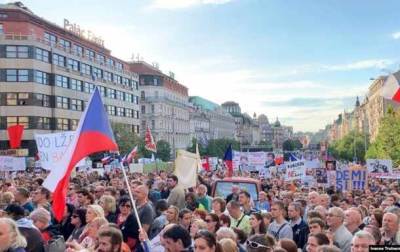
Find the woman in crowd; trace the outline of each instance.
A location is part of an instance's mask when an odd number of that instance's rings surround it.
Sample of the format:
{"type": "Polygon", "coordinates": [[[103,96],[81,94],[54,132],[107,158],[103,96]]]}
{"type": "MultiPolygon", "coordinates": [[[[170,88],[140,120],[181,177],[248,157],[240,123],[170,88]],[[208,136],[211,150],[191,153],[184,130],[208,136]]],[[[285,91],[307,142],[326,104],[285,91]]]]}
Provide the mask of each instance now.
{"type": "Polygon", "coordinates": [[[319,233],[315,234],[309,234],[307,243],[306,247],[306,251],[309,252],[316,252],[318,247],[322,245],[329,245],[330,243],[330,241],[327,236],[323,233],[319,233]]]}
{"type": "Polygon", "coordinates": [[[225,212],[226,208],[226,204],[225,200],[219,197],[217,197],[212,200],[212,213],[215,213],[219,217],[225,212]]]}
{"type": "Polygon", "coordinates": [[[82,247],[90,250],[94,250],[96,248],[97,244],[97,234],[101,226],[108,224],[108,221],[103,217],[97,217],[91,221],[87,226],[87,234],[80,244],[82,247]]]}
{"type": "Polygon", "coordinates": [[[88,234],[88,228],[89,224],[95,219],[98,218],[104,218],[104,211],[102,207],[101,206],[92,204],[87,207],[86,216],[85,215],[87,225],[85,227],[82,233],[79,238],[79,242],[82,242],[88,234]]]}
{"type": "Polygon", "coordinates": [[[207,224],[207,228],[209,232],[214,233],[218,230],[220,225],[219,220],[219,219],[218,215],[214,213],[211,213],[206,216],[205,221],[207,224]]]}
{"type": "Polygon", "coordinates": [[[198,231],[203,229],[207,229],[207,223],[200,219],[195,219],[192,223],[190,227],[190,235],[193,239],[194,237],[198,231]]]}
{"type": "Polygon", "coordinates": [[[179,209],[175,206],[171,206],[167,209],[166,213],[166,217],[168,224],[175,223],[173,224],[178,224],[179,222],[179,209]]]}
{"type": "Polygon", "coordinates": [[[72,204],[67,203],[64,211],[64,215],[62,220],[60,224],[60,230],[64,238],[64,240],[67,240],[69,236],[70,236],[74,229],[74,225],[71,223],[72,219],[72,215],[75,208],[72,204]]]}
{"type": "Polygon", "coordinates": [[[68,239],[68,241],[77,240],[78,240],[84,229],[86,225],[86,209],[82,208],[78,209],[75,209],[72,214],[71,217],[71,223],[74,227],[74,228],[71,234],[68,239]]]}
{"type": "Polygon", "coordinates": [[[266,212],[268,213],[262,213],[263,220],[265,228],[265,230],[268,230],[268,227],[272,221],[272,216],[270,212],[266,212]]]}
{"type": "Polygon", "coordinates": [[[259,213],[254,213],[250,215],[251,235],[256,234],[265,234],[266,232],[266,230],[262,215],[259,213]]]}
{"type": "Polygon", "coordinates": [[[230,227],[231,221],[229,216],[224,214],[223,214],[219,217],[220,221],[220,227],[230,227]]]}
{"type": "Polygon", "coordinates": [[[103,208],[105,217],[108,221],[108,222],[115,223],[116,223],[116,216],[115,212],[116,210],[116,201],[114,197],[109,195],[102,195],[99,201],[99,205],[103,208]]]}
{"type": "Polygon", "coordinates": [[[219,243],[216,241],[215,234],[212,233],[206,230],[199,230],[194,237],[194,251],[197,252],[222,252],[222,249],[219,243]]]}
{"type": "Polygon", "coordinates": [[[195,193],[191,192],[188,192],[185,196],[186,208],[187,208],[192,211],[193,211],[199,207],[199,205],[197,201],[196,202],[196,197],[195,193]]]}
{"type": "Polygon", "coordinates": [[[377,227],[378,228],[382,228],[383,211],[381,209],[377,208],[373,210],[370,216],[370,224],[377,227]]]}
{"type": "Polygon", "coordinates": [[[116,224],[121,228],[130,214],[132,210],[132,205],[130,200],[129,197],[128,197],[122,196],[124,197],[121,197],[118,205],[119,211],[119,212],[116,217],[116,224]]]}
{"type": "Polygon", "coordinates": [[[27,246],[27,242],[24,236],[20,233],[16,223],[12,219],[8,218],[0,218],[0,251],[15,252],[25,252],[25,247],[27,246]]]}

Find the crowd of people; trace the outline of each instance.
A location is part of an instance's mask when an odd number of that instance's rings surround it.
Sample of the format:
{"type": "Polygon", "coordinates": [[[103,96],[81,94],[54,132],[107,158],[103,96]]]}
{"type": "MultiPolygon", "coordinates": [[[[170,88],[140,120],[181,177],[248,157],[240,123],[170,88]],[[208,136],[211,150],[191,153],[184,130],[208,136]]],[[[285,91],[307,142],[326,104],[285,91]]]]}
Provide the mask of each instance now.
{"type": "MultiPolygon", "coordinates": [[[[74,252],[92,251],[105,252],[135,251],[168,252],[192,251],[199,252],[285,252],[305,251],[309,252],[344,251],[360,252],[368,250],[370,245],[400,245],[400,202],[399,185],[396,181],[375,179],[369,181],[368,189],[360,191],[336,192],[334,188],[312,187],[306,188],[300,183],[296,185],[278,178],[268,179],[259,178],[261,187],[257,200],[251,197],[250,193],[234,185],[230,194],[225,198],[211,195],[211,189],[214,181],[223,178],[223,172],[205,172],[198,175],[198,183],[196,187],[185,189],[179,185],[179,177],[164,171],[147,174],[128,173],[129,185],[134,197],[134,203],[129,196],[127,186],[119,169],[100,175],[96,173],[78,172],[70,181],[67,194],[67,202],[63,218],[60,222],[54,219],[51,205],[52,195],[42,184],[47,173],[26,172],[14,174],[1,180],[0,205],[0,251],[19,252],[63,251],[74,252]],[[139,223],[134,212],[135,206],[137,210],[139,223]]],[[[239,174],[243,177],[253,175],[247,174],[239,174]]]]}

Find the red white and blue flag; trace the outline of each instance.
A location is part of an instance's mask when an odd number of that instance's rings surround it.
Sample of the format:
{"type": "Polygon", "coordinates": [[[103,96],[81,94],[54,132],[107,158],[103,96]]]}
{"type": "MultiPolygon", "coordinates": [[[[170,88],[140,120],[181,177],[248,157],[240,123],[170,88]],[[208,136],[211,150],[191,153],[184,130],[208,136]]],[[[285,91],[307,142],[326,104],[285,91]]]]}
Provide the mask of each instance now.
{"type": "Polygon", "coordinates": [[[104,165],[109,164],[114,160],[112,156],[107,156],[101,159],[101,163],[104,165]]]}
{"type": "Polygon", "coordinates": [[[137,152],[137,145],[129,154],[125,155],[123,159],[122,160],[123,163],[128,163],[128,164],[132,162],[133,158],[136,156],[137,152]]]}
{"type": "Polygon", "coordinates": [[[230,177],[233,175],[233,166],[232,159],[233,161],[232,145],[230,144],[227,149],[224,156],[224,162],[228,172],[227,176],[230,177]]]}
{"type": "Polygon", "coordinates": [[[96,87],[90,99],[87,107],[82,115],[73,141],[69,146],[60,162],[54,168],[50,173],[44,182],[44,186],[53,192],[53,199],[52,208],[56,219],[60,221],[63,217],[64,211],[66,204],[66,196],[70,178],[70,175],[76,164],[81,160],[91,154],[103,151],[117,151],[118,147],[115,140],[109,123],[108,116],[103,104],[100,93],[97,87],[96,87]]]}
{"type": "Polygon", "coordinates": [[[147,126],[146,132],[145,135],[145,149],[146,149],[152,152],[156,153],[157,151],[156,144],[152,135],[151,132],[150,128],[147,126]]]}
{"type": "Polygon", "coordinates": [[[392,75],[390,75],[385,81],[382,90],[382,95],[384,98],[398,102],[400,102],[400,87],[399,82],[396,77],[396,73],[392,75]]]}

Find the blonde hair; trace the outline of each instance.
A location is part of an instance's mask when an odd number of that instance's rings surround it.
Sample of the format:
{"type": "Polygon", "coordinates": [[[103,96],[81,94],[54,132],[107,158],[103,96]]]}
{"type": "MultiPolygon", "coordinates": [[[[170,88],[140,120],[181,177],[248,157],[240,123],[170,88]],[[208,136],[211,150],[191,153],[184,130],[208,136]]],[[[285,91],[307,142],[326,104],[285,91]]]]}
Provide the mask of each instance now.
{"type": "Polygon", "coordinates": [[[229,238],[224,238],[220,240],[219,243],[221,246],[224,252],[238,252],[238,248],[236,242],[229,238]]]}
{"type": "Polygon", "coordinates": [[[1,194],[1,201],[2,203],[7,205],[13,202],[14,200],[14,196],[12,192],[6,191],[8,192],[3,192],[5,193],[1,194]]]}
{"type": "Polygon", "coordinates": [[[204,220],[200,219],[196,219],[192,222],[192,226],[194,224],[196,224],[199,230],[203,229],[207,229],[207,224],[204,220]]]}
{"type": "Polygon", "coordinates": [[[97,229],[99,229],[103,226],[108,224],[109,222],[103,217],[97,217],[94,219],[93,220],[90,224],[87,225],[96,225],[97,229]]]}
{"type": "Polygon", "coordinates": [[[114,197],[109,195],[103,195],[102,197],[101,195],[100,201],[103,201],[104,203],[104,208],[103,206],[105,212],[114,213],[115,213],[116,209],[116,201],[114,197]]]}
{"type": "Polygon", "coordinates": [[[22,235],[21,234],[19,230],[15,221],[9,218],[3,217],[1,218],[0,219],[0,223],[4,223],[9,227],[9,231],[13,236],[12,243],[10,247],[13,248],[26,248],[27,244],[26,238],[22,235]]]}
{"type": "Polygon", "coordinates": [[[90,209],[95,213],[96,217],[100,217],[104,218],[105,216],[103,208],[101,206],[92,204],[93,205],[88,205],[87,209],[89,210],[90,209]]]}

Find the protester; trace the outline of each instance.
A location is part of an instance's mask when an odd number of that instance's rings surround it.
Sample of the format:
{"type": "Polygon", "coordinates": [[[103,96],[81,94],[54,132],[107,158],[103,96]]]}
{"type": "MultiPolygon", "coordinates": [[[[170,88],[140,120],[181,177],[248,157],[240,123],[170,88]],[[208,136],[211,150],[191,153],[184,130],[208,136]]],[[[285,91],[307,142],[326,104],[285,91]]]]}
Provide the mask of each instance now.
{"type": "Polygon", "coordinates": [[[283,215],[284,211],[284,205],[282,201],[274,201],[271,205],[271,213],[274,220],[269,226],[268,229],[268,234],[272,235],[276,240],[278,240],[284,238],[293,239],[293,231],[289,224],[285,219],[283,215]]]}
{"type": "Polygon", "coordinates": [[[330,207],[327,217],[327,224],[329,227],[329,231],[333,234],[334,240],[335,243],[338,244],[339,248],[344,252],[349,252],[351,248],[351,244],[352,234],[348,231],[344,225],[344,213],[342,209],[337,207],[332,207],[331,209],[330,207]]]}
{"type": "Polygon", "coordinates": [[[318,247],[324,245],[329,245],[330,243],[330,242],[327,236],[323,233],[310,233],[309,237],[308,235],[308,240],[306,246],[306,251],[309,252],[316,252],[318,247]]]}
{"type": "Polygon", "coordinates": [[[173,205],[181,209],[185,208],[185,193],[183,188],[179,185],[178,184],[178,180],[177,176],[173,175],[170,175],[167,181],[170,192],[167,200],[169,205],[173,205]]]}
{"type": "Polygon", "coordinates": [[[16,222],[9,218],[0,218],[0,251],[17,252],[25,252],[25,248],[27,247],[27,242],[24,236],[21,235],[18,228],[16,222]]]}

